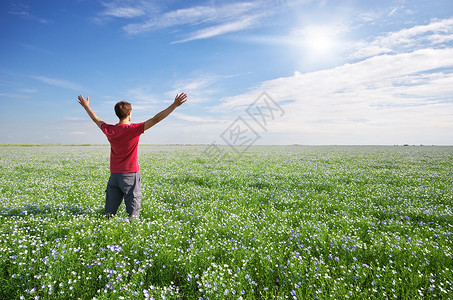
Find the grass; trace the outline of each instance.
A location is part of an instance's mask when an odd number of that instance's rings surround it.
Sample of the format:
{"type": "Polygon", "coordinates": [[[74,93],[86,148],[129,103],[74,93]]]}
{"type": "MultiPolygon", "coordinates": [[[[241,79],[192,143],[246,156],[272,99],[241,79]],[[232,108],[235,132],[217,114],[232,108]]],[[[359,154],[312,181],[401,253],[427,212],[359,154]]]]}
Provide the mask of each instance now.
{"type": "Polygon", "coordinates": [[[80,299],[144,299],[148,298],[193,299],[266,299],[270,298],[325,299],[335,298],[420,299],[450,299],[453,292],[452,216],[453,182],[453,147],[290,147],[254,146],[241,155],[231,154],[228,159],[219,160],[205,155],[203,146],[141,146],[139,152],[144,197],[140,221],[129,224],[123,204],[116,218],[107,219],[102,216],[105,189],[108,178],[109,148],[104,146],[68,147],[0,147],[0,279],[0,298],[80,299]]]}

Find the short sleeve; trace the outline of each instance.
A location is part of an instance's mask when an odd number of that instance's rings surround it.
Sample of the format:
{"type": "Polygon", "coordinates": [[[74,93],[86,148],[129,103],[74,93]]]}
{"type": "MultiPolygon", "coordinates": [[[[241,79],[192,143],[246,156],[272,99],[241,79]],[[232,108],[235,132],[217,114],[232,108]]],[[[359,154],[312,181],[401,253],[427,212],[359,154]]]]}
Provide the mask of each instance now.
{"type": "Polygon", "coordinates": [[[104,123],[101,124],[101,131],[105,134],[109,133],[108,132],[108,129],[110,125],[104,122],[104,123]]]}
{"type": "Polygon", "coordinates": [[[140,123],[134,124],[135,126],[136,124],[137,135],[140,135],[144,133],[144,130],[145,122],[140,123]]]}

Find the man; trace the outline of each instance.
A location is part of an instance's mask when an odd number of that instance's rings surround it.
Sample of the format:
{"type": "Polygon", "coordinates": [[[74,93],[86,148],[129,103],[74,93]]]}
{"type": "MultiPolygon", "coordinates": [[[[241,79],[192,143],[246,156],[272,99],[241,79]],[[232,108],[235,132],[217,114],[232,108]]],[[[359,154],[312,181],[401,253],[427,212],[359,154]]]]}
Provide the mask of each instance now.
{"type": "Polygon", "coordinates": [[[123,199],[124,199],[127,212],[131,221],[138,219],[141,207],[141,184],[140,169],[138,164],[137,155],[138,144],[140,135],[146,130],[150,128],[168,116],[174,109],[182,104],[187,100],[187,95],[184,93],[175,96],[174,102],[167,108],[146,121],[141,123],[130,123],[132,107],[130,103],[122,101],[118,102],[114,108],[115,112],[119,119],[118,124],[114,125],[107,124],[94,113],[89,106],[89,96],[85,99],[79,94],[78,101],[86,111],[90,117],[107,137],[111,145],[110,160],[110,170],[111,174],[108,183],[106,191],[105,212],[106,216],[115,215],[123,199]]]}

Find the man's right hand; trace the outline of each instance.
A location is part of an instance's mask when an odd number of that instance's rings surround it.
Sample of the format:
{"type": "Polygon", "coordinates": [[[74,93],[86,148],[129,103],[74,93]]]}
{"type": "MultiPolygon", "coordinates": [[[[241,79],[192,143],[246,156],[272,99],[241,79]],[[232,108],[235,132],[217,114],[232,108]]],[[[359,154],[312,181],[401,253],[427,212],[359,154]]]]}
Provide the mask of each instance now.
{"type": "Polygon", "coordinates": [[[89,97],[87,97],[86,101],[81,94],[80,96],[79,94],[78,99],[79,101],[78,102],[85,108],[89,107],[89,97]]]}

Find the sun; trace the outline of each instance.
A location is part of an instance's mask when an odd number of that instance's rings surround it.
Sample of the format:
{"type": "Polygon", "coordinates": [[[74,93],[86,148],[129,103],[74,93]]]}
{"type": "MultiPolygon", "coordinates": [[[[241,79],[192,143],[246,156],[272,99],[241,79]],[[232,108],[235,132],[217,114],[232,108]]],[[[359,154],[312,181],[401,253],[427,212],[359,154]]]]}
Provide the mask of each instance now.
{"type": "Polygon", "coordinates": [[[306,26],[294,32],[293,37],[297,42],[299,55],[302,55],[305,61],[309,61],[313,63],[325,61],[329,61],[337,55],[337,50],[339,43],[338,33],[335,27],[324,25],[313,25],[309,26],[306,26]]]}
{"type": "Polygon", "coordinates": [[[333,48],[334,42],[334,36],[327,30],[323,28],[316,28],[310,30],[306,36],[306,40],[305,42],[308,49],[313,52],[318,53],[326,53],[330,52],[333,48]]]}
{"type": "Polygon", "coordinates": [[[336,44],[334,31],[330,28],[325,26],[311,26],[304,29],[301,33],[301,42],[304,48],[313,56],[326,55],[331,53],[334,49],[336,44]]]}

